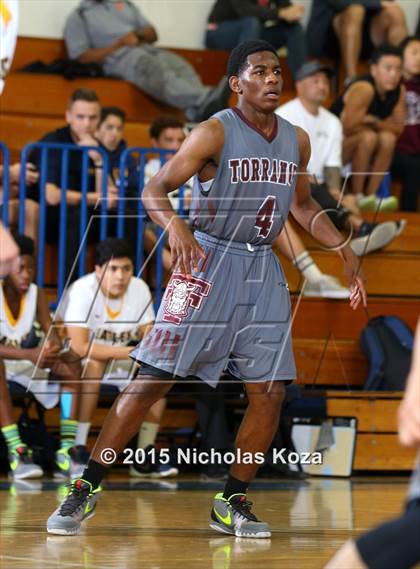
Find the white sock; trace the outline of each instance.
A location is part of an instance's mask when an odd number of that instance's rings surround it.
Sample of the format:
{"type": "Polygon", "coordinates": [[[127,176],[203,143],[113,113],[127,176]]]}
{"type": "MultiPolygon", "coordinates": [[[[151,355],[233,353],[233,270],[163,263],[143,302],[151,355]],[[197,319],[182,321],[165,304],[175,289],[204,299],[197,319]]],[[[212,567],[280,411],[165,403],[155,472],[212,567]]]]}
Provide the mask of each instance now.
{"type": "Polygon", "coordinates": [[[314,284],[318,283],[321,279],[323,274],[317,266],[309,254],[307,250],[306,250],[294,259],[293,263],[303,276],[310,283],[314,284]]]}
{"type": "Polygon", "coordinates": [[[82,445],[86,446],[88,436],[91,424],[90,422],[79,422],[78,425],[76,437],[75,441],[75,445],[82,445]]]}
{"type": "Polygon", "coordinates": [[[159,428],[159,424],[157,423],[144,421],[146,422],[143,422],[138,435],[137,448],[141,448],[143,449],[150,445],[154,445],[158,432],[159,428]]]}

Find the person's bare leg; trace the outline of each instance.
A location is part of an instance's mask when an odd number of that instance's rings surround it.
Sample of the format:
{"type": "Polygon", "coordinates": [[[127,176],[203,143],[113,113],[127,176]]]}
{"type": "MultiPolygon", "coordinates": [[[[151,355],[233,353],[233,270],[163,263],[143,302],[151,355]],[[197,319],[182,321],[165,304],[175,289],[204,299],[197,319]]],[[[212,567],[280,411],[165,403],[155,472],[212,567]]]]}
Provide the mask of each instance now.
{"type": "Polygon", "coordinates": [[[14,423],[13,411],[11,399],[6,379],[4,363],[0,359],[0,427],[4,427],[10,425],[14,423]]]}
{"type": "Polygon", "coordinates": [[[377,144],[378,134],[371,130],[367,129],[344,138],[343,147],[343,164],[351,162],[353,175],[352,176],[352,193],[357,194],[364,193],[365,182],[368,174],[371,170],[370,166],[377,144]]]}
{"type": "Polygon", "coordinates": [[[81,387],[81,391],[79,411],[79,422],[91,422],[93,414],[97,406],[101,384],[107,361],[89,360],[84,367],[81,387]]]}
{"type": "Polygon", "coordinates": [[[302,253],[306,250],[306,249],[301,239],[292,226],[290,222],[286,220],[284,227],[282,231],[276,238],[273,243],[273,246],[279,250],[286,258],[291,259],[295,259],[302,253]]]}
{"type": "Polygon", "coordinates": [[[358,551],[356,546],[353,540],[348,540],[336,553],[330,561],[325,565],[324,569],[367,569],[367,567],[361,558],[358,551]]]}
{"type": "Polygon", "coordinates": [[[341,57],[344,66],[346,78],[354,78],[357,74],[357,64],[360,55],[362,44],[362,28],[365,15],[365,8],[360,5],[350,5],[334,18],[333,24],[340,45],[341,57]]]}
{"type": "Polygon", "coordinates": [[[388,131],[382,131],[377,134],[377,146],[375,155],[371,167],[372,174],[369,178],[366,190],[366,195],[375,194],[378,189],[380,184],[384,178],[384,174],[378,174],[381,172],[387,172],[390,166],[392,160],[397,139],[396,135],[388,131]]]}
{"type": "Polygon", "coordinates": [[[166,398],[162,398],[162,399],[153,404],[145,418],[145,421],[151,422],[153,423],[160,424],[162,417],[166,407],[166,398]]]}
{"type": "MultiPolygon", "coordinates": [[[[248,406],[240,426],[235,443],[235,447],[240,450],[242,455],[247,452],[254,454],[258,452],[265,454],[270,446],[278,427],[282,402],[284,398],[285,390],[283,382],[279,381],[259,383],[245,383],[248,400],[248,406]]],[[[247,464],[242,461],[231,466],[230,475],[243,482],[250,482],[254,477],[260,465],[254,462],[247,464]]]]}
{"type": "Polygon", "coordinates": [[[398,4],[383,6],[381,10],[372,20],[370,34],[373,44],[378,45],[385,43],[389,43],[392,45],[398,46],[404,38],[408,36],[408,31],[404,11],[398,4]]]}
{"type": "Polygon", "coordinates": [[[141,424],[144,420],[153,404],[157,401],[165,396],[174,384],[176,380],[166,380],[150,376],[137,376],[117,398],[108,414],[91,455],[91,459],[105,466],[108,466],[101,459],[101,452],[107,448],[111,448],[117,453],[121,452],[129,441],[138,431],[141,424]]]}

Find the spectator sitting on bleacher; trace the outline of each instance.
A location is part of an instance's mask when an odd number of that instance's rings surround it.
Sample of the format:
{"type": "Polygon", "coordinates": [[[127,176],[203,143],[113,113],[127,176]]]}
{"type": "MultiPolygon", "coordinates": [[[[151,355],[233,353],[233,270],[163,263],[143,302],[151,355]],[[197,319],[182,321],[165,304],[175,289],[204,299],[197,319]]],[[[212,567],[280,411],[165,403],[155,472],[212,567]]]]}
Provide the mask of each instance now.
{"type": "Polygon", "coordinates": [[[334,103],[331,109],[341,120],[344,132],[343,153],[343,164],[351,163],[352,176],[351,183],[353,192],[356,196],[359,209],[392,211],[398,208],[398,199],[394,196],[379,199],[376,193],[392,161],[397,140],[403,131],[406,113],[405,96],[405,87],[400,84],[402,73],[402,61],[400,49],[385,45],[375,49],[371,59],[370,74],[354,80],[334,103]]]}
{"type": "MultiPolygon", "coordinates": [[[[108,195],[118,198],[120,182],[124,178],[124,198],[127,198],[123,213],[129,217],[125,220],[124,229],[125,236],[133,245],[137,243],[137,226],[136,217],[138,213],[139,185],[139,171],[136,162],[131,154],[126,157],[125,170],[122,177],[120,170],[120,161],[122,153],[126,150],[127,144],[124,138],[125,112],[118,107],[106,107],[101,110],[101,116],[96,136],[102,147],[107,153],[109,161],[108,184],[108,195]]],[[[152,230],[144,225],[143,237],[145,250],[150,254],[156,243],[156,236],[152,230]]],[[[171,260],[169,251],[166,247],[163,251],[163,266],[167,272],[171,267],[171,260]]]]}
{"type": "MultiPolygon", "coordinates": [[[[97,94],[92,89],[78,89],[71,95],[66,112],[66,119],[67,125],[45,135],[40,142],[73,144],[81,147],[90,146],[99,146],[98,141],[93,137],[99,122],[101,108],[97,94]]],[[[79,151],[70,151],[68,157],[68,176],[66,192],[67,212],[66,237],[66,255],[65,272],[66,278],[70,273],[79,249],[79,239],[75,238],[79,230],[81,214],[83,153],[79,151]]],[[[60,221],[61,179],[62,150],[51,148],[48,152],[48,161],[45,193],[48,206],[47,211],[46,237],[47,243],[58,244],[60,221]]],[[[101,154],[93,149],[89,150],[87,201],[88,207],[88,217],[92,214],[94,206],[101,197],[101,191],[103,159],[101,154]]],[[[37,149],[31,154],[31,160],[40,170],[41,164],[41,151],[37,149]]],[[[89,241],[96,241],[98,224],[96,219],[88,235],[89,241]]],[[[114,208],[116,204],[116,197],[110,194],[108,204],[108,208],[114,208]]],[[[73,280],[76,276],[74,272],[70,275],[73,280]]],[[[33,196],[39,200],[39,196],[33,196]]]]}
{"type": "Polygon", "coordinates": [[[402,180],[401,199],[401,211],[417,211],[419,207],[420,187],[420,37],[407,37],[401,45],[403,60],[403,84],[406,90],[406,96],[407,113],[404,130],[397,143],[391,170],[391,175],[402,180]]]}
{"type": "MultiPolygon", "coordinates": [[[[278,108],[276,112],[291,123],[300,127],[308,133],[311,145],[311,156],[308,166],[310,177],[312,196],[327,212],[333,222],[340,231],[353,229],[354,235],[351,244],[354,252],[359,256],[382,248],[392,241],[402,230],[404,224],[391,221],[376,224],[364,221],[361,216],[342,206],[342,180],[341,176],[343,132],[341,123],[336,116],[322,106],[330,95],[330,79],[333,71],[327,66],[315,61],[311,61],[304,64],[298,72],[296,81],[297,97],[278,108]]],[[[301,263],[298,256],[295,262],[298,267],[301,263]]]]}
{"type": "Polygon", "coordinates": [[[56,456],[57,473],[64,476],[78,476],[82,467],[75,441],[80,385],[80,366],[79,359],[73,351],[62,344],[52,324],[45,293],[32,282],[34,274],[34,243],[29,237],[22,235],[14,235],[20,253],[18,269],[11,272],[0,284],[0,418],[1,430],[8,446],[10,467],[15,478],[30,478],[42,476],[43,470],[31,460],[31,452],[21,440],[18,429],[13,417],[11,400],[6,381],[12,381],[21,385],[31,393],[47,408],[53,407],[58,401],[61,388],[61,417],[60,422],[61,444],[56,456]],[[35,322],[39,322],[40,327],[45,336],[45,341],[38,345],[39,339],[36,335],[35,322]],[[50,375],[60,381],[60,385],[47,383],[50,375]]]}
{"type": "MultiPolygon", "coordinates": [[[[174,117],[168,116],[162,116],[155,119],[150,127],[149,132],[152,147],[158,149],[172,151],[167,154],[162,156],[164,162],[170,159],[174,153],[178,151],[186,137],[183,123],[174,117]]],[[[159,171],[162,165],[161,157],[156,157],[148,160],[145,167],[145,184],[159,171]]],[[[184,187],[184,194],[183,211],[188,213],[191,201],[192,185],[192,178],[184,187]]],[[[175,211],[179,210],[180,203],[179,194],[179,190],[167,194],[175,211]]]]}
{"type": "Polygon", "coordinates": [[[207,30],[205,39],[207,48],[230,50],[243,41],[261,39],[268,41],[276,48],[287,46],[287,56],[289,66],[294,76],[298,68],[304,63],[306,56],[306,42],[304,30],[300,23],[304,14],[304,4],[293,4],[288,0],[275,0],[262,2],[258,0],[216,0],[208,18],[207,30]]]}
{"type": "Polygon", "coordinates": [[[307,32],[308,51],[311,57],[335,57],[340,53],[340,59],[343,63],[346,83],[357,76],[357,65],[361,56],[365,60],[370,58],[373,47],[384,43],[388,43],[396,46],[408,35],[404,12],[401,7],[395,0],[313,0],[307,32]]]}
{"type": "MultiPolygon", "coordinates": [[[[15,163],[9,167],[9,197],[8,220],[9,224],[13,229],[17,229],[19,214],[19,186],[21,174],[21,163],[15,163]]],[[[25,233],[36,242],[38,238],[38,223],[39,207],[35,200],[29,199],[25,199],[25,233]]],[[[27,163],[25,170],[25,185],[30,187],[38,182],[39,174],[34,164],[27,163]]],[[[3,183],[4,167],[0,164],[0,218],[2,215],[4,204],[4,192],[3,183]]]]}
{"type": "Polygon", "coordinates": [[[152,45],[157,39],[157,32],[132,1],[125,0],[82,0],[78,8],[69,15],[65,26],[64,35],[67,49],[70,57],[84,63],[102,63],[105,75],[119,77],[134,84],[148,95],[162,102],[185,111],[188,120],[197,122],[206,119],[219,110],[227,106],[230,94],[227,78],[223,78],[218,87],[214,88],[204,86],[200,78],[190,64],[178,55],[152,45]]]}
{"type": "MultiPolygon", "coordinates": [[[[87,459],[86,443],[93,415],[97,405],[101,384],[115,385],[122,389],[129,383],[131,372],[136,365],[129,357],[132,347],[130,343],[135,343],[145,336],[153,324],[155,318],[150,290],[146,283],[141,279],[133,276],[132,250],[127,242],[120,239],[110,238],[99,243],[96,248],[95,271],[75,281],[68,290],[58,311],[59,317],[65,324],[73,349],[84,360],[83,377],[78,430],[75,444],[82,446],[87,459]]],[[[154,405],[142,426],[139,439],[140,449],[153,444],[157,434],[159,423],[165,407],[165,400],[161,400],[154,405]]],[[[166,476],[176,474],[175,470],[155,465],[156,475],[166,476]]]]}
{"type": "MultiPolygon", "coordinates": [[[[149,129],[149,134],[152,147],[161,150],[166,150],[171,151],[161,156],[149,157],[145,165],[144,176],[144,185],[157,174],[163,163],[171,159],[175,151],[178,151],[186,137],[183,123],[175,117],[169,116],[160,116],[153,121],[149,129]]],[[[184,186],[183,203],[183,213],[187,213],[189,209],[191,200],[192,181],[184,186]]],[[[151,251],[156,244],[157,239],[151,228],[147,228],[145,232],[145,246],[146,250],[151,251]]],[[[166,272],[171,271],[172,265],[171,257],[169,249],[165,246],[163,249],[162,260],[163,266],[166,272]]],[[[180,205],[180,193],[178,189],[168,195],[174,210],[178,212],[180,205]]]]}
{"type": "Polygon", "coordinates": [[[98,127],[95,136],[103,149],[107,152],[108,158],[108,194],[116,200],[118,199],[119,189],[122,178],[124,181],[124,198],[136,198],[138,194],[138,170],[136,162],[132,156],[128,154],[125,164],[125,171],[121,177],[120,168],[120,162],[121,156],[128,146],[124,138],[125,113],[121,108],[117,107],[102,107],[98,127]]]}

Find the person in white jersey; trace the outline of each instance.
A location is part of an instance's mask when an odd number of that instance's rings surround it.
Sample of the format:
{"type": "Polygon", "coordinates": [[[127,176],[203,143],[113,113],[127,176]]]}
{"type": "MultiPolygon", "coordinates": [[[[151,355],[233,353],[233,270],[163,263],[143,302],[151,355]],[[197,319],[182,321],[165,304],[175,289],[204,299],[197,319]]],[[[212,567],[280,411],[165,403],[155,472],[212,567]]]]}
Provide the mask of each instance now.
{"type": "MultiPolygon", "coordinates": [[[[332,113],[322,106],[330,95],[330,81],[333,72],[330,68],[316,61],[311,61],[305,63],[298,71],[296,77],[297,97],[277,108],[276,113],[292,123],[302,128],[308,133],[312,151],[308,167],[310,175],[312,197],[326,210],[339,231],[353,231],[353,238],[350,244],[354,252],[360,256],[382,248],[391,242],[405,227],[405,221],[391,221],[375,224],[363,220],[353,202],[349,202],[354,196],[342,195],[342,180],[341,176],[342,164],[343,129],[340,120],[332,113]]],[[[297,266],[306,263],[305,259],[300,260],[299,254],[296,260],[297,266]]]]}
{"type": "MultiPolygon", "coordinates": [[[[68,290],[59,309],[59,316],[63,319],[73,349],[83,360],[83,377],[78,429],[76,443],[87,462],[88,456],[86,445],[93,414],[96,408],[102,382],[116,386],[122,389],[128,384],[133,370],[136,366],[129,356],[132,349],[132,342],[136,343],[144,337],[153,325],[155,317],[150,289],[142,279],[133,276],[134,265],[132,259],[133,254],[130,245],[124,239],[108,238],[98,244],[96,248],[95,271],[76,280],[68,290]]],[[[140,448],[146,448],[154,443],[165,404],[164,399],[154,405],[141,427],[139,439],[140,448]]],[[[163,468],[167,465],[156,465],[155,469],[146,469],[144,473],[131,472],[136,475],[170,476],[176,474],[175,469],[163,468]]]]}
{"type": "Polygon", "coordinates": [[[0,427],[8,448],[10,465],[14,479],[41,477],[43,472],[40,466],[34,464],[31,451],[22,440],[14,418],[12,404],[7,382],[13,381],[28,389],[45,408],[54,407],[59,401],[60,385],[48,383],[49,375],[61,381],[61,391],[60,448],[56,454],[57,473],[63,476],[77,475],[82,467],[78,459],[74,444],[77,427],[78,399],[80,384],[80,361],[68,346],[63,345],[51,322],[47,299],[43,290],[38,288],[32,281],[35,269],[33,240],[26,236],[17,234],[13,236],[19,250],[18,267],[12,269],[6,278],[0,282],[0,427]],[[34,332],[34,324],[36,320],[45,336],[45,341],[38,346],[34,332]]]}

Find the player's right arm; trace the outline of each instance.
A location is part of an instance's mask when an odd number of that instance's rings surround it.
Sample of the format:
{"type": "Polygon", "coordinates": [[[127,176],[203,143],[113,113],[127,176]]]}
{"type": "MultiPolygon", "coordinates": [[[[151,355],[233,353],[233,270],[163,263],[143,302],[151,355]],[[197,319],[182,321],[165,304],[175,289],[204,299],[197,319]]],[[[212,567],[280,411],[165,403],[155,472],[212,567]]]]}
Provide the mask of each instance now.
{"type": "Polygon", "coordinates": [[[173,209],[167,195],[183,185],[194,175],[202,169],[206,163],[213,159],[217,164],[224,140],[224,133],[222,124],[216,119],[211,119],[198,125],[186,139],[180,149],[146,185],[142,197],[145,208],[152,219],[164,229],[168,231],[173,267],[184,275],[191,275],[191,266],[197,271],[199,259],[204,257],[204,252],[193,236],[187,225],[176,213],[173,209]]]}

